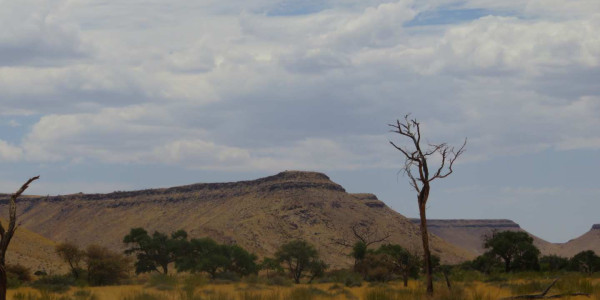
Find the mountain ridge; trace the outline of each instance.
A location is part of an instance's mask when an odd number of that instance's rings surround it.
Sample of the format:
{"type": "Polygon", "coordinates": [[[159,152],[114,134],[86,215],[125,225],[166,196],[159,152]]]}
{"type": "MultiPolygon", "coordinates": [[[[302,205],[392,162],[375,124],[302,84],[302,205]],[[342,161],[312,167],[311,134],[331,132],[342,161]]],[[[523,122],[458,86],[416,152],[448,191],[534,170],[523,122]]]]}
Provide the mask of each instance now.
{"type": "MultiPolygon", "coordinates": [[[[332,242],[337,239],[353,237],[351,227],[373,228],[381,233],[390,233],[389,242],[400,244],[414,252],[420,252],[420,229],[399,213],[392,210],[373,194],[351,194],[324,174],[316,172],[296,171],[286,171],[274,175],[253,180],[223,183],[200,183],[176,187],[101,194],[78,194],[24,198],[19,201],[20,220],[25,227],[57,242],[69,240],[83,246],[95,243],[107,246],[116,250],[123,250],[122,238],[132,227],[142,227],[150,231],[171,232],[180,229],[187,230],[191,237],[209,236],[222,243],[236,243],[261,256],[273,255],[279,245],[292,239],[301,238],[313,244],[319,249],[327,263],[335,267],[343,267],[351,265],[350,250],[332,242]]],[[[441,256],[446,263],[458,262],[470,259],[473,255],[432,235],[431,239],[432,251],[441,256]]],[[[6,208],[7,202],[0,200],[0,210],[6,208]]]]}

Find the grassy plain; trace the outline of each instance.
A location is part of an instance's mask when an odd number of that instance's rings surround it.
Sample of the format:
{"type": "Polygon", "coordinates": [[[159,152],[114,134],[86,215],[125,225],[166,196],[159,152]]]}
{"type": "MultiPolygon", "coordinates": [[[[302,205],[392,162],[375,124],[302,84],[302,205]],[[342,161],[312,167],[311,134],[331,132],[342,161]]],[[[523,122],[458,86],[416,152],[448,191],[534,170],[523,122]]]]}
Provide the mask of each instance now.
{"type": "MultiPolygon", "coordinates": [[[[209,283],[185,278],[157,284],[150,281],[142,284],[98,287],[71,288],[67,293],[57,294],[43,292],[27,287],[9,290],[7,299],[22,300],[421,300],[490,300],[522,294],[539,293],[552,282],[552,278],[498,278],[484,281],[474,280],[455,282],[451,291],[440,283],[436,285],[436,292],[433,298],[426,297],[423,286],[420,281],[410,281],[408,287],[403,287],[401,282],[396,282],[372,284],[364,282],[361,286],[349,287],[336,283],[305,284],[286,286],[269,285],[258,283],[209,283]]],[[[561,298],[571,300],[596,299],[600,300],[600,279],[577,276],[568,276],[561,279],[550,291],[548,295],[577,292],[590,293],[591,297],[581,296],[561,298]]]]}

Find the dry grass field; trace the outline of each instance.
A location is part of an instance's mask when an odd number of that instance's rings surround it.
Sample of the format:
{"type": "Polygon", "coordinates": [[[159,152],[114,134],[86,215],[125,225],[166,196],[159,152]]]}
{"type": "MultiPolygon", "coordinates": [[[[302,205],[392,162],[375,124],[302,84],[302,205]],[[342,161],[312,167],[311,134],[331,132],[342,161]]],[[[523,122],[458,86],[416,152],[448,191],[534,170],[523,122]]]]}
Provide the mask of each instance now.
{"type": "MultiPolygon", "coordinates": [[[[411,281],[406,289],[399,281],[385,284],[374,284],[364,283],[359,287],[346,287],[340,284],[332,283],[306,284],[287,286],[275,286],[256,283],[226,283],[220,284],[210,283],[192,278],[182,278],[171,282],[167,282],[152,286],[151,282],[142,284],[100,287],[93,287],[71,288],[68,292],[61,294],[43,292],[27,287],[9,290],[8,299],[21,300],[289,300],[345,300],[349,299],[380,300],[487,300],[498,299],[515,295],[541,292],[553,280],[549,279],[517,279],[488,282],[474,281],[456,282],[451,291],[440,283],[436,287],[436,292],[434,298],[429,298],[424,295],[424,288],[419,281],[411,281]]],[[[571,276],[560,280],[550,291],[548,295],[577,292],[591,293],[591,297],[581,296],[561,298],[574,300],[583,299],[600,299],[600,279],[571,276]]]]}

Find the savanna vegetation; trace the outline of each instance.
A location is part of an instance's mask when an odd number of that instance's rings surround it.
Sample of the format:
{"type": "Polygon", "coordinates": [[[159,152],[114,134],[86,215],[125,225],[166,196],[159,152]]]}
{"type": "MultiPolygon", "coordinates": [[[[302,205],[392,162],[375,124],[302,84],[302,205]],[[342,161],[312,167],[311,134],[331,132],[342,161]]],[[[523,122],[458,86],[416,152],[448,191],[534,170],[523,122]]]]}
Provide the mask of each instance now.
{"type": "MultiPolygon", "coordinates": [[[[600,258],[592,251],[584,251],[571,258],[552,256],[542,256],[529,237],[518,232],[495,232],[482,241],[488,251],[473,260],[459,265],[441,265],[439,258],[432,256],[432,278],[436,291],[433,296],[427,295],[427,284],[422,255],[411,252],[399,245],[384,243],[377,247],[357,241],[349,254],[354,258],[355,264],[349,269],[329,270],[314,246],[302,240],[293,240],[280,246],[274,257],[266,257],[259,261],[257,256],[237,245],[221,244],[209,238],[189,239],[187,233],[181,230],[168,234],[157,232],[150,234],[142,228],[133,228],[123,240],[127,248],[122,254],[94,245],[81,249],[73,243],[58,244],[56,250],[70,271],[65,274],[32,274],[31,270],[19,265],[6,266],[9,285],[9,299],[54,299],[58,300],[95,299],[121,299],[125,300],[162,299],[196,300],[201,299],[366,299],[370,300],[403,299],[497,299],[514,295],[542,293],[552,282],[552,278],[561,277],[548,291],[546,295],[563,295],[588,294],[600,300],[600,258]]],[[[569,296],[573,299],[584,296],[569,296]]]]}

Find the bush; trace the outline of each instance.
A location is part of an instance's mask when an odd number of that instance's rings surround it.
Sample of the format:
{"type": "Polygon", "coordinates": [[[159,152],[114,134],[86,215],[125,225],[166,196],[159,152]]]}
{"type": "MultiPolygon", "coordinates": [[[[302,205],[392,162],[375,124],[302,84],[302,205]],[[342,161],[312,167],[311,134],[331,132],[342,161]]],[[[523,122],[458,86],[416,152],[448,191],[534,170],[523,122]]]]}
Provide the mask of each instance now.
{"type": "Polygon", "coordinates": [[[54,275],[50,276],[46,276],[42,277],[35,281],[31,285],[32,287],[41,291],[46,291],[58,293],[63,293],[69,290],[71,286],[75,285],[75,280],[72,276],[68,275],[54,275]]]}
{"type": "Polygon", "coordinates": [[[30,269],[22,265],[18,264],[10,264],[6,266],[6,272],[15,276],[19,281],[24,282],[30,282],[32,279],[31,273],[30,269]]]}
{"type": "Polygon", "coordinates": [[[355,272],[348,270],[343,269],[339,270],[336,270],[326,273],[324,277],[318,281],[322,283],[333,282],[343,284],[347,287],[360,287],[362,284],[362,276],[355,272]]]}
{"type": "Polygon", "coordinates": [[[91,245],[86,249],[85,256],[85,260],[88,270],[88,280],[91,285],[103,285],[118,284],[122,281],[128,278],[128,273],[130,264],[130,260],[119,253],[110,250],[104,247],[96,245],[91,245]]]}

